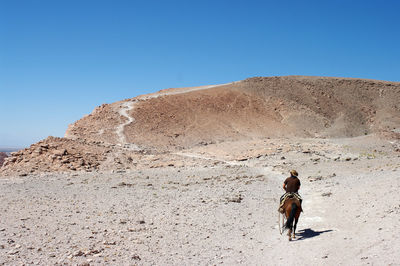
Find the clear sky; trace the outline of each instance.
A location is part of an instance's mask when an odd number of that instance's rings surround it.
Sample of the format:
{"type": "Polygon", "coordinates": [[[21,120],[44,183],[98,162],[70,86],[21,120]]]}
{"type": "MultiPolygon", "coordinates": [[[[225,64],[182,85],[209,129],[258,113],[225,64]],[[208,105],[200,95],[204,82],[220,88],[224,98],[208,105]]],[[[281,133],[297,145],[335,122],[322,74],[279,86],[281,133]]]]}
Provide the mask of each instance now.
{"type": "Polygon", "coordinates": [[[67,126],[93,110],[96,106],[167,88],[217,84],[240,80],[254,76],[305,75],[368,78],[400,82],[400,1],[369,0],[295,1],[245,1],[225,0],[178,1],[64,0],[0,0],[0,146],[25,146],[51,135],[63,136],[67,126]]]}

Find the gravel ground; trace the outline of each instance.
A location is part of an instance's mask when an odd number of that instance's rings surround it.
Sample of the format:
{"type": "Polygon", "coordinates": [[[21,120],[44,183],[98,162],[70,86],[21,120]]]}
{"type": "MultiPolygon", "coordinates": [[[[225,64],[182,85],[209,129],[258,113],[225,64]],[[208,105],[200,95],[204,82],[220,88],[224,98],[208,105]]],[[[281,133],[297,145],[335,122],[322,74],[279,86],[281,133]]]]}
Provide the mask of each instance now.
{"type": "MultiPolygon", "coordinates": [[[[327,141],[315,144],[313,153],[292,151],[282,154],[261,157],[228,164],[220,160],[218,164],[147,169],[115,173],[47,174],[0,178],[1,203],[0,210],[0,265],[36,264],[41,265],[59,264],[76,265],[108,264],[119,265],[196,265],[215,264],[278,265],[285,264],[322,265],[358,265],[369,264],[382,265],[397,264],[400,260],[397,230],[400,225],[400,196],[397,192],[400,186],[399,172],[400,160],[397,154],[376,151],[373,156],[359,149],[333,150],[338,141],[327,141]],[[304,199],[304,210],[299,221],[297,239],[289,243],[287,236],[278,234],[278,197],[283,193],[281,185],[291,167],[299,171],[302,184],[300,192],[304,199]]],[[[345,140],[341,140],[339,145],[348,145],[345,140]]]]}

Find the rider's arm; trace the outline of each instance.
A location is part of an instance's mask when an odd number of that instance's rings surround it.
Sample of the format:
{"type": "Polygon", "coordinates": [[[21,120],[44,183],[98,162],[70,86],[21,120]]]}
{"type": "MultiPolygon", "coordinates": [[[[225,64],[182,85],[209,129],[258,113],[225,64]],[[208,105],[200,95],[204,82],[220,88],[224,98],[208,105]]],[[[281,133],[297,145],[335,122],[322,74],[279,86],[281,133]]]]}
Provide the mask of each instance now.
{"type": "Polygon", "coordinates": [[[288,182],[288,178],[284,181],[283,186],[283,188],[286,192],[286,187],[288,182]]]}

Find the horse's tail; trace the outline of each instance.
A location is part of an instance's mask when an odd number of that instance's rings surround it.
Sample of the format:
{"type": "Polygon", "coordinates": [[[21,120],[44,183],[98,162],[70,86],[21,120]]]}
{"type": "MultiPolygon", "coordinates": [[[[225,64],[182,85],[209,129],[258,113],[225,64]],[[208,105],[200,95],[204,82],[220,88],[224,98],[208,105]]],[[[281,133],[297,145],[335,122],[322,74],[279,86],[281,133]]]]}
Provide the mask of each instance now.
{"type": "Polygon", "coordinates": [[[293,222],[295,218],[296,212],[298,207],[296,203],[292,203],[291,207],[291,211],[286,223],[285,226],[286,229],[291,229],[293,224],[293,222]]]}

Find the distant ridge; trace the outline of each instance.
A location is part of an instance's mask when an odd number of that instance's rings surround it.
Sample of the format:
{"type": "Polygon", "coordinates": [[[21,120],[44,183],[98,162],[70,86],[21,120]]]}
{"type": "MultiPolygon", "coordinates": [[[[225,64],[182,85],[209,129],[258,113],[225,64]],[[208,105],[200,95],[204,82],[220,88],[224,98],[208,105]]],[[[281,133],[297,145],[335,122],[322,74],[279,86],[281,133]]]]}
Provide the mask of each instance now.
{"type": "Polygon", "coordinates": [[[14,152],[25,148],[23,147],[4,147],[0,146],[0,152],[3,152],[8,154],[12,152],[14,152]]]}

